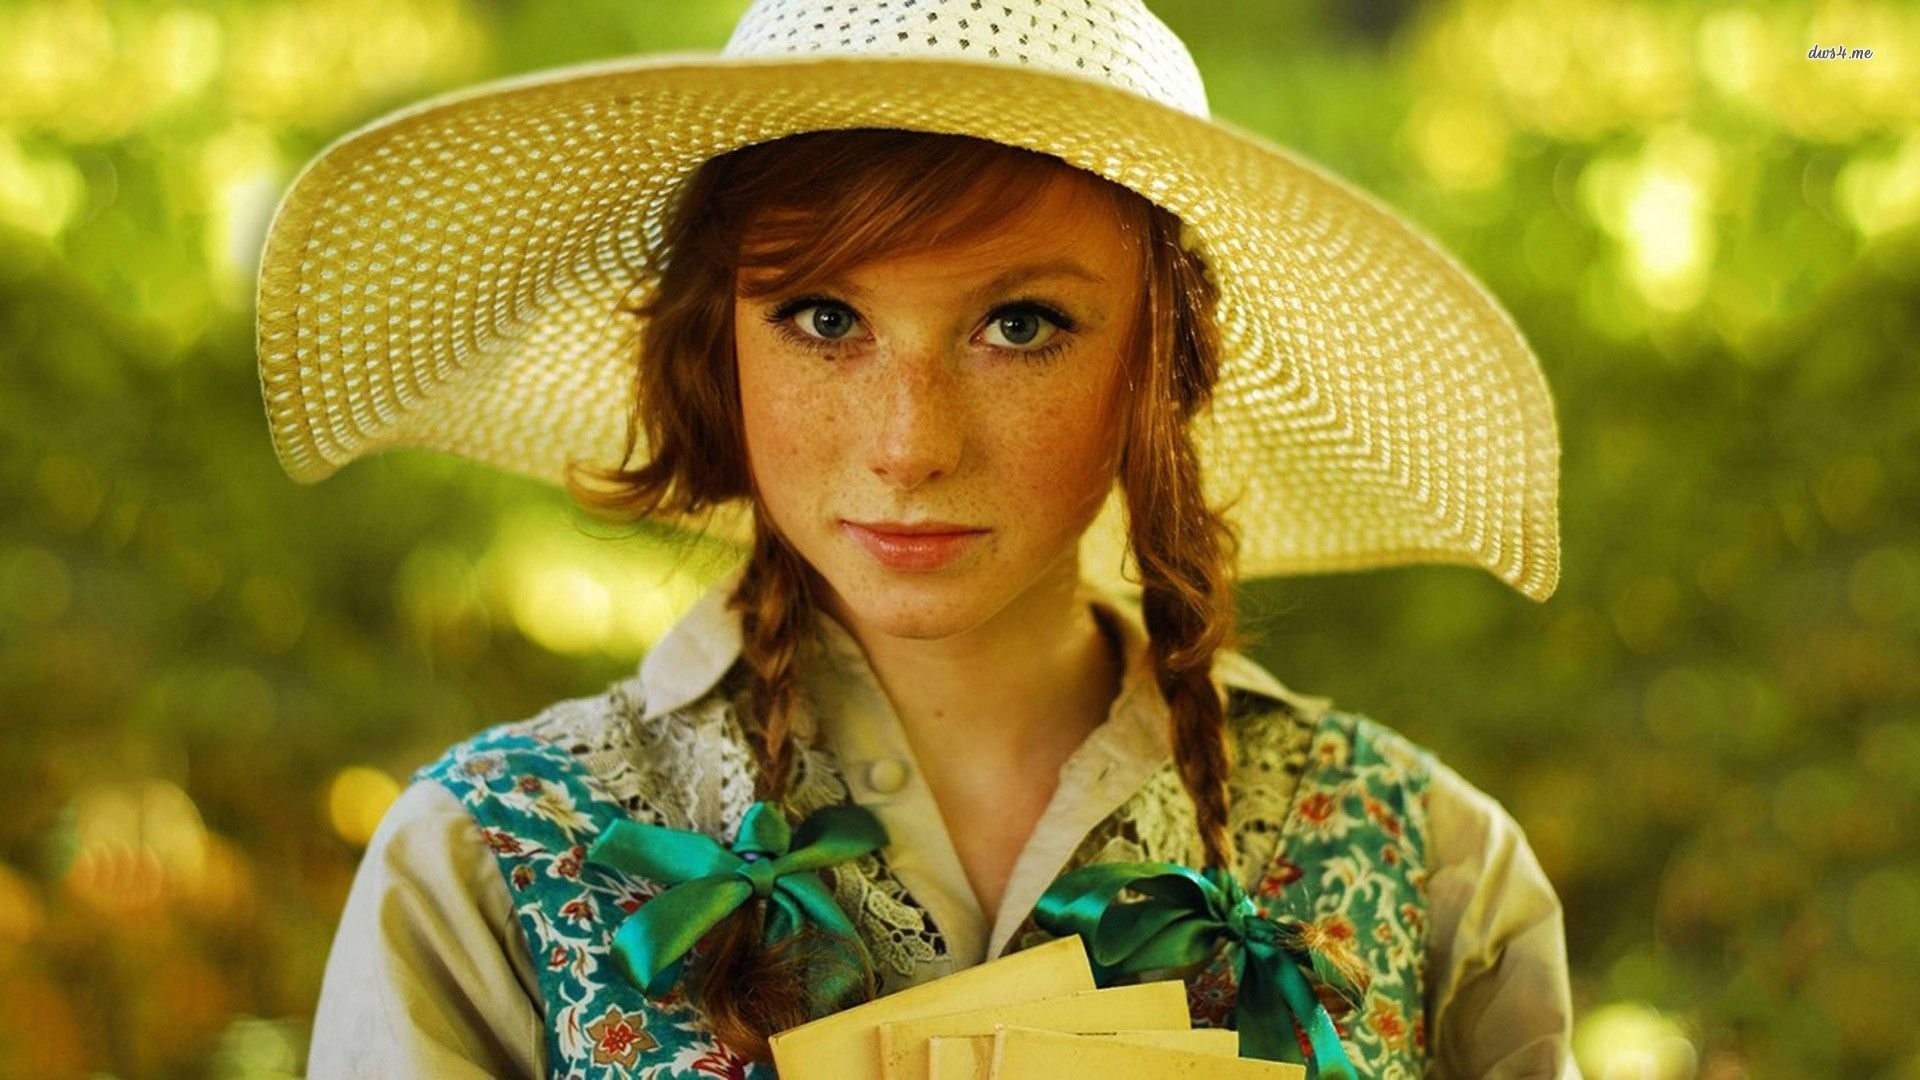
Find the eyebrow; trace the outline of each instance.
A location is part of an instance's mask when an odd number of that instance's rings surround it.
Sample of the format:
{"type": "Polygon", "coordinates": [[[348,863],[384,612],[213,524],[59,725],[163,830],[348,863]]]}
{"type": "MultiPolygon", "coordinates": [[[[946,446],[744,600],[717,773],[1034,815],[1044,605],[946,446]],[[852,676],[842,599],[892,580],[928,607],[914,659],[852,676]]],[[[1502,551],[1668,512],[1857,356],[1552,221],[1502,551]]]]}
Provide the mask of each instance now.
{"type": "Polygon", "coordinates": [[[1107,280],[1071,258],[1063,258],[1043,263],[1015,267],[1003,273],[982,287],[976,295],[986,295],[1003,291],[1029,281],[1052,277],[1073,277],[1095,285],[1105,285],[1107,280]]]}
{"type": "MultiPolygon", "coordinates": [[[[1050,261],[1013,267],[997,276],[972,293],[975,300],[1008,290],[1030,281],[1059,277],[1075,278],[1095,285],[1105,285],[1108,280],[1070,257],[1050,261]]],[[[822,287],[843,292],[857,301],[865,302],[870,295],[841,274],[819,283],[822,287]]]]}

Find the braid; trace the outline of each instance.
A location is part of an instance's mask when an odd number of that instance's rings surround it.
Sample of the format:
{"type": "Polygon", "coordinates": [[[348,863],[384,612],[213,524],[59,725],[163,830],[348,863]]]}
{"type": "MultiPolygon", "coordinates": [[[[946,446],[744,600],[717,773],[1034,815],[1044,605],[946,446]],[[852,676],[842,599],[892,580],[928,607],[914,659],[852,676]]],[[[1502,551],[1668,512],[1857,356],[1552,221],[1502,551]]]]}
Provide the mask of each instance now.
{"type": "MultiPolygon", "coordinates": [[[[816,1000],[814,988],[823,983],[822,974],[834,967],[857,966],[864,998],[875,995],[873,972],[841,943],[812,927],[772,944],[764,943],[766,902],[757,898],[736,911],[707,937],[705,961],[692,994],[718,1039],[752,1061],[771,1062],[769,1036],[848,1003],[816,1000]]],[[[814,608],[806,568],[796,553],[773,531],[763,512],[756,514],[753,552],[728,605],[740,615],[743,661],[750,674],[750,727],[757,757],[756,799],[780,804],[788,797],[794,761],[791,727],[797,697],[795,659],[812,624],[814,608]]]]}
{"type": "MultiPolygon", "coordinates": [[[[1172,527],[1134,530],[1133,541],[1143,585],[1142,607],[1157,683],[1169,707],[1175,763],[1193,805],[1208,864],[1231,870],[1233,847],[1229,837],[1227,780],[1231,772],[1224,705],[1211,677],[1212,659],[1232,631],[1231,583],[1220,569],[1221,534],[1226,527],[1219,517],[1203,507],[1198,513],[1187,511],[1185,524],[1175,524],[1173,512],[1159,512],[1172,527]],[[1175,553],[1183,543],[1205,551],[1200,558],[1181,559],[1175,553]]],[[[1186,468],[1174,468],[1175,483],[1185,482],[1186,468]]]]}
{"type": "Polygon", "coordinates": [[[1218,337],[1212,314],[1216,293],[1198,256],[1179,248],[1177,220],[1155,206],[1143,233],[1151,247],[1143,311],[1145,377],[1135,391],[1120,474],[1128,506],[1129,540],[1143,588],[1142,606],[1157,683],[1169,707],[1176,766],[1194,808],[1207,863],[1231,870],[1234,852],[1228,829],[1230,759],[1224,703],[1210,676],[1214,654],[1235,644],[1232,572],[1237,539],[1223,516],[1205,503],[1199,460],[1186,423],[1209,399],[1217,373],[1218,337]]]}
{"type": "Polygon", "coordinates": [[[739,614],[743,640],[741,656],[751,675],[751,727],[759,753],[756,798],[778,803],[786,797],[792,767],[791,722],[797,695],[794,679],[794,664],[801,643],[812,624],[813,605],[806,569],[797,553],[772,531],[764,513],[755,513],[753,553],[728,605],[739,614]]]}

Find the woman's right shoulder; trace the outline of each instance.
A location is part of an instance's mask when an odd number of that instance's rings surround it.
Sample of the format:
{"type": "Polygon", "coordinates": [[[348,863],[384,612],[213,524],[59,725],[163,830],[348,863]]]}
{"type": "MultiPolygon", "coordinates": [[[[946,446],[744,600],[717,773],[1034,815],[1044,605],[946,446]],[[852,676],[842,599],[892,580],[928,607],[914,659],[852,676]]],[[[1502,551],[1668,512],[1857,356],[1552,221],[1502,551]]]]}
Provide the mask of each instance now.
{"type": "Polygon", "coordinates": [[[444,787],[467,802],[482,790],[522,784],[530,795],[543,783],[618,805],[630,815],[684,829],[706,815],[697,804],[701,790],[730,789],[750,775],[751,750],[738,719],[740,681],[729,675],[696,699],[665,709],[649,709],[643,681],[637,676],[614,682],[600,693],[558,701],[523,719],[495,725],[458,742],[413,774],[413,779],[444,787]]]}
{"type": "Polygon", "coordinates": [[[605,740],[622,726],[635,722],[645,709],[637,681],[629,680],[612,684],[599,694],[561,700],[545,707],[530,717],[495,724],[449,746],[439,757],[421,767],[414,776],[421,778],[476,768],[475,762],[483,763],[509,755],[523,756],[567,750],[605,740]]]}

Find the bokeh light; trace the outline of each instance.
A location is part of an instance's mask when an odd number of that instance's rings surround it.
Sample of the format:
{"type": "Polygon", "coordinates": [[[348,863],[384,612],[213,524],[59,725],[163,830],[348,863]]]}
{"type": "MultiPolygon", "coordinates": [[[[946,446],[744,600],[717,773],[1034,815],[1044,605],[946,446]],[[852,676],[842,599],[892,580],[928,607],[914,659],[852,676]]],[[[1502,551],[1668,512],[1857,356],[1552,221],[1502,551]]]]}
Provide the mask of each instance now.
{"type": "Polygon", "coordinates": [[[160,779],[131,783],[95,785],[79,793],[67,809],[63,840],[72,857],[62,878],[70,893],[82,904],[107,914],[126,916],[153,914],[163,905],[196,892],[205,882],[208,863],[208,835],[197,806],[181,787],[160,779]]]}
{"type": "Polygon", "coordinates": [[[336,773],[327,789],[326,817],[336,835],[354,847],[365,847],[372,837],[381,819],[400,793],[400,786],[387,772],[369,766],[357,765],[345,768],[336,773]]]}
{"type": "Polygon", "coordinates": [[[715,569],[698,548],[676,548],[645,540],[614,547],[543,511],[517,515],[506,519],[478,570],[491,586],[491,609],[506,612],[519,632],[555,652],[638,657],[650,648],[701,594],[715,569]]]}
{"type": "Polygon", "coordinates": [[[27,944],[40,932],[45,920],[44,904],[33,881],[12,868],[0,863],[0,949],[16,949],[27,944]]]}
{"type": "MultiPolygon", "coordinates": [[[[1513,811],[1565,902],[1582,1065],[1590,1077],[1920,1076],[1920,614],[1920,93],[1920,6],[1902,0],[1665,4],[1650,0],[1441,0],[1421,5],[1148,0],[1193,49],[1217,115],[1298,149],[1408,215],[1482,278],[1543,358],[1561,434],[1562,584],[1549,604],[1528,606],[1482,574],[1441,567],[1244,584],[1251,652],[1288,684],[1374,716],[1427,745],[1513,811]],[[1872,59],[1809,60],[1809,48],[1843,43],[1872,59]]],[[[317,487],[292,484],[271,457],[252,352],[253,273],[274,201],[313,153],[385,111],[477,81],[639,51],[717,48],[746,3],[642,0],[17,0],[0,4],[0,603],[0,780],[14,799],[0,826],[0,1075],[297,1076],[332,930],[359,856],[413,769],[462,737],[624,678],[738,553],[653,529],[590,522],[552,489],[407,450],[358,462],[317,487]]]]}
{"type": "Polygon", "coordinates": [[[1584,1073],[1595,1080],[1690,1080],[1697,1075],[1697,1051],[1676,1022],[1653,1009],[1638,1003],[1613,1003],[1594,1010],[1580,1022],[1575,1038],[1575,1050],[1584,1073]]]}

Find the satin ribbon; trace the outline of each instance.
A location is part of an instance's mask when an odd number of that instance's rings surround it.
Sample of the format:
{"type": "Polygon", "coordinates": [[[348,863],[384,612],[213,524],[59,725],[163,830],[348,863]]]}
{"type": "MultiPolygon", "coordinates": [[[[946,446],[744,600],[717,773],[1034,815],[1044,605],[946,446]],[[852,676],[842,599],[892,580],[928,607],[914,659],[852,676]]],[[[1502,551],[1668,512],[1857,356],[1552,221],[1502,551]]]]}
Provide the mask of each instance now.
{"type": "MultiPolygon", "coordinates": [[[[808,922],[843,939],[864,961],[867,953],[856,931],[816,872],[874,851],[887,844],[886,832],[871,812],[854,804],[822,807],[792,829],[776,806],[758,801],[747,810],[730,850],[704,834],[626,820],[616,821],[592,843],[586,860],[633,876],[671,886],[634,910],[615,933],[611,951],[625,974],[651,998],[660,998],[677,982],[686,953],[703,935],[755,896],[768,901],[765,937],[768,944],[796,933],[808,922]]],[[[836,1000],[852,987],[854,976],[850,974],[815,988],[817,1000],[836,1000]]]]}
{"type": "Polygon", "coordinates": [[[1312,1053],[1308,1073],[1319,1080],[1355,1080],[1357,1075],[1340,1042],[1329,1014],[1314,992],[1303,968],[1346,997],[1359,997],[1352,983],[1325,957],[1305,944],[1297,922],[1288,924],[1264,916],[1231,875],[1210,867],[1199,872],[1175,863],[1124,862],[1091,865],[1060,875],[1039,899],[1034,912],[1036,924],[1053,935],[1079,934],[1085,939],[1102,984],[1113,973],[1134,973],[1195,965],[1208,959],[1221,938],[1234,943],[1238,993],[1235,1020],[1244,1056],[1277,1061],[1300,1062],[1300,1049],[1288,1021],[1289,1012],[1306,1036],[1312,1053]],[[1118,893],[1129,890],[1147,897],[1141,901],[1118,902],[1118,893]]]}

